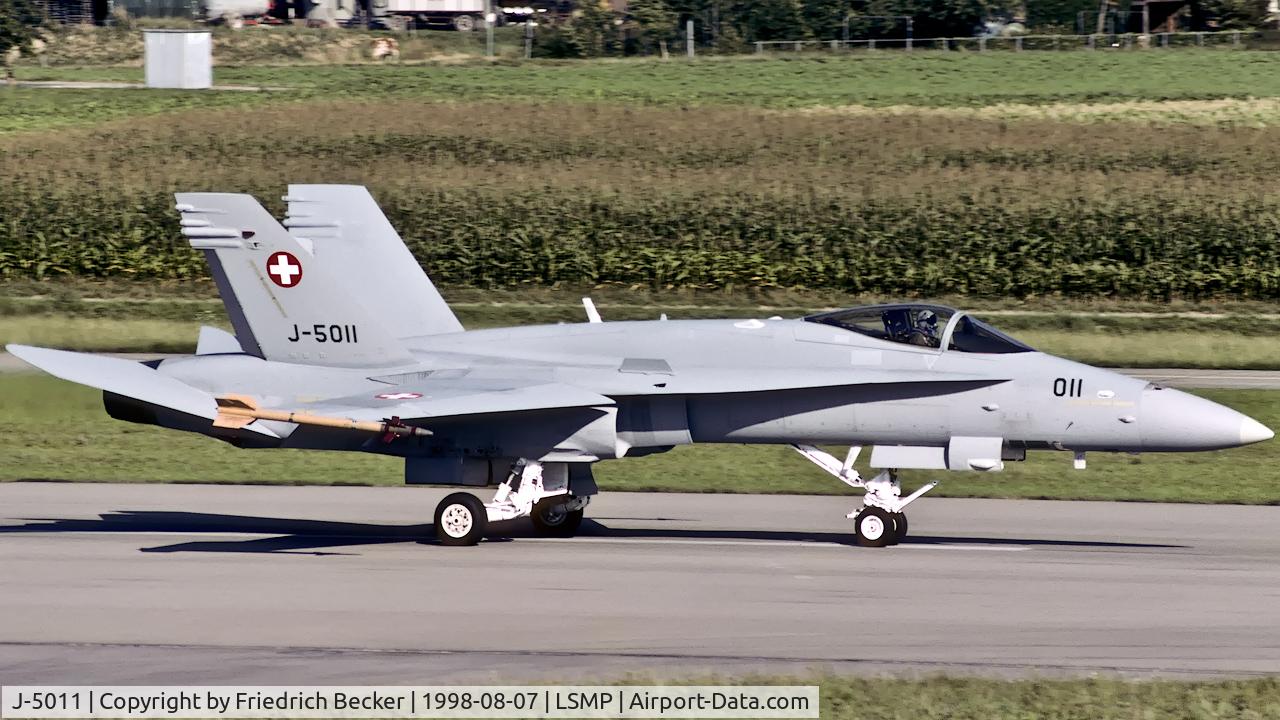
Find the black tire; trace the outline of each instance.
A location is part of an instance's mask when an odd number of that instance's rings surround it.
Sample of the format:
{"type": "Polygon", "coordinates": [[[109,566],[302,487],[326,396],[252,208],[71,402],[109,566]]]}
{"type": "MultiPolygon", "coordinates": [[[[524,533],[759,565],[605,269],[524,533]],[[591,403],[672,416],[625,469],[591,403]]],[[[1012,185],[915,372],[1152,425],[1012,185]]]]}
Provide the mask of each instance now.
{"type": "Polygon", "coordinates": [[[453,18],[452,23],[455,30],[459,32],[470,32],[474,30],[478,24],[475,18],[470,15],[460,15],[453,18]]]}
{"type": "Polygon", "coordinates": [[[858,544],[864,547],[884,547],[890,544],[895,536],[894,523],[890,513],[877,507],[867,506],[855,517],[855,535],[858,544]]]}
{"type": "Polygon", "coordinates": [[[473,546],[480,542],[484,534],[487,523],[487,512],[482,501],[475,496],[468,493],[459,492],[449,495],[440,502],[435,511],[434,524],[436,536],[440,543],[447,546],[473,546]]]}
{"type": "Polygon", "coordinates": [[[895,535],[895,543],[903,541],[907,537],[908,531],[908,522],[905,513],[900,512],[891,514],[894,523],[895,535]]]}
{"type": "Polygon", "coordinates": [[[571,537],[575,535],[584,517],[584,510],[580,509],[569,511],[564,510],[564,497],[552,497],[541,500],[535,504],[530,517],[537,535],[548,537],[571,537]]]}

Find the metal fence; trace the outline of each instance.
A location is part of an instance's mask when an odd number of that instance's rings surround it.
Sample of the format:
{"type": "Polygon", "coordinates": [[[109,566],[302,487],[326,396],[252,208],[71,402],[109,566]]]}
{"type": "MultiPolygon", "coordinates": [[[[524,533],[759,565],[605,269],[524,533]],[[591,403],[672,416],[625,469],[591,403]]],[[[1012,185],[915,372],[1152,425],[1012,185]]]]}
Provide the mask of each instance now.
{"type": "Polygon", "coordinates": [[[131,16],[140,17],[153,17],[195,18],[201,17],[201,10],[197,0],[113,0],[112,5],[116,7],[123,7],[131,16]]]}
{"type": "Polygon", "coordinates": [[[917,49],[960,51],[1082,50],[1191,47],[1242,47],[1245,38],[1255,36],[1255,32],[1234,30],[1230,31],[1205,32],[1154,33],[1145,35],[1135,33],[1074,35],[1028,35],[1009,37],[913,38],[883,39],[755,41],[755,54],[811,51],[898,50],[909,51],[917,49]]]}
{"type": "Polygon", "coordinates": [[[87,0],[37,0],[36,6],[43,14],[48,21],[66,24],[93,23],[95,19],[92,3],[87,0]]]}

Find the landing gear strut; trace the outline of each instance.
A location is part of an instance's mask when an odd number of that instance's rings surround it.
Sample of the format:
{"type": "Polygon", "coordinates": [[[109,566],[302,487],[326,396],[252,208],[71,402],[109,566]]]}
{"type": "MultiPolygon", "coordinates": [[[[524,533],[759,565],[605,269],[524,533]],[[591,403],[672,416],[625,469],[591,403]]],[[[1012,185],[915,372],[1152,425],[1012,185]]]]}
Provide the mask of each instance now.
{"type": "Polygon", "coordinates": [[[530,515],[534,529],[539,535],[547,537],[572,537],[576,532],[584,517],[584,510],[581,506],[576,509],[570,509],[570,503],[559,497],[551,497],[538,501],[534,506],[530,515]]]}
{"type": "Polygon", "coordinates": [[[895,470],[885,469],[869,480],[864,480],[853,466],[861,450],[859,446],[851,447],[843,462],[815,446],[798,444],[791,447],[815,464],[849,486],[865,490],[863,504],[846,515],[855,522],[855,536],[859,545],[867,547],[883,547],[899,542],[907,536],[908,524],[904,511],[907,506],[939,484],[935,481],[925,485],[906,497],[901,497],[901,487],[895,470]]]}
{"type": "Polygon", "coordinates": [[[454,493],[446,497],[437,507],[435,515],[435,530],[438,540],[445,545],[475,545],[481,540],[488,522],[530,517],[536,532],[541,536],[572,537],[581,523],[589,497],[571,495],[567,471],[554,473],[552,478],[544,478],[542,462],[522,460],[516,462],[506,480],[500,485],[490,503],[483,503],[470,493],[454,493]]]}

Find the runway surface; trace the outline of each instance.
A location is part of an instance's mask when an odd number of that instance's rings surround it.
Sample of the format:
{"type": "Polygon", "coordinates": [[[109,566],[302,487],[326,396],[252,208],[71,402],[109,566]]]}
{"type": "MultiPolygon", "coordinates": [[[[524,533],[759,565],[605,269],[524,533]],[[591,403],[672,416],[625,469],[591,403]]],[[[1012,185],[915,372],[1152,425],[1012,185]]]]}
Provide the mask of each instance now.
{"type": "Polygon", "coordinates": [[[805,672],[813,668],[865,674],[959,673],[1004,676],[1104,673],[1126,676],[1244,676],[1280,672],[1280,507],[924,499],[912,506],[910,542],[886,550],[853,547],[846,514],[856,497],[605,494],[590,506],[582,537],[565,540],[534,539],[523,524],[499,529],[477,548],[448,548],[420,541],[442,489],[11,483],[0,488],[0,683],[253,684],[421,683],[612,679],[633,671],[665,677],[692,673],[805,672]]]}
{"type": "Polygon", "coordinates": [[[1213,369],[1161,369],[1157,368],[1139,369],[1126,368],[1116,370],[1130,376],[1145,379],[1175,388],[1255,389],[1280,389],[1280,371],[1213,369]]]}
{"type": "MultiPolygon", "coordinates": [[[[1125,368],[1117,371],[1128,375],[1161,383],[1170,387],[1181,388],[1271,389],[1280,389],[1280,371],[1253,370],[1205,369],[1125,368]]],[[[0,373],[35,371],[30,366],[8,353],[0,351],[0,373]]],[[[120,353],[113,356],[140,361],[177,356],[145,353],[120,353]]]]}

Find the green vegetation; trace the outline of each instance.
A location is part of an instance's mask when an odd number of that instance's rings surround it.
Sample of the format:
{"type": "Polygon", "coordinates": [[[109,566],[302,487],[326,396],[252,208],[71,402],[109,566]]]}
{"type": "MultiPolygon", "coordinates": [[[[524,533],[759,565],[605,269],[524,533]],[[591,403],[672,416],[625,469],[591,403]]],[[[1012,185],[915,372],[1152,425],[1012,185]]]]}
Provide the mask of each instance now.
{"type": "MultiPolygon", "coordinates": [[[[88,125],[98,122],[127,119],[147,115],[212,108],[258,104],[269,100],[268,93],[243,92],[194,93],[187,91],[159,90],[51,90],[20,87],[0,87],[0,136],[8,132],[49,131],[63,127],[88,125]]],[[[0,155],[0,164],[13,161],[0,155]]]]}
{"type": "Polygon", "coordinates": [[[5,78],[12,77],[11,63],[22,53],[30,50],[36,35],[36,30],[42,20],[40,11],[31,0],[0,0],[0,70],[5,78]]]}
{"type": "MultiPolygon", "coordinates": [[[[285,450],[240,450],[207,438],[112,420],[103,412],[100,392],[33,373],[0,375],[0,458],[0,480],[36,479],[78,481],[401,485],[402,465],[395,459],[360,454],[285,450]]],[[[1011,463],[1003,474],[948,474],[935,492],[938,496],[1170,501],[1280,504],[1280,445],[1268,443],[1230,451],[1179,455],[1093,455],[1087,472],[1072,471],[1068,453],[1033,453],[1026,463],[1011,463]],[[1203,483],[1203,478],[1228,459],[1235,470],[1231,483],[1203,483]]],[[[853,493],[785,447],[715,446],[681,447],[667,454],[601,463],[596,469],[604,490],[846,494],[853,493]]],[[[1271,427],[1280,426],[1280,391],[1204,391],[1202,395],[1237,408],[1271,427]]],[[[923,482],[937,473],[904,472],[904,484],[923,482]]]]}
{"type": "MultiPolygon", "coordinates": [[[[224,26],[211,26],[178,18],[144,18],[129,23],[102,27],[80,25],[54,26],[43,31],[46,47],[24,61],[26,66],[55,67],[82,66],[141,66],[143,58],[142,29],[153,27],[190,27],[212,32],[214,63],[219,66],[239,64],[323,64],[371,62],[371,45],[374,38],[388,36],[387,32],[368,32],[356,29],[332,29],[277,26],[260,26],[237,30],[224,26]]],[[[426,60],[450,62],[481,57],[485,51],[484,33],[461,33],[450,31],[420,31],[397,36],[401,62],[420,62],[426,60]]],[[[523,29],[515,26],[497,29],[495,49],[499,58],[523,57],[523,29]]]]}
{"type": "Polygon", "coordinates": [[[1014,332],[1019,338],[1039,350],[1092,365],[1108,367],[1139,367],[1280,369],[1280,336],[1242,336],[1234,333],[1171,331],[1136,331],[1120,334],[1103,331],[1082,329],[1078,330],[1032,330],[1014,332]]]}
{"type": "MultiPolygon", "coordinates": [[[[158,353],[190,353],[194,351],[198,324],[181,321],[149,319],[130,319],[106,320],[88,317],[35,315],[15,317],[0,316],[0,342],[87,351],[158,353]]],[[[225,327],[226,323],[212,323],[225,327]]]]}
{"type": "MultiPolygon", "coordinates": [[[[215,67],[216,83],[291,88],[290,93],[273,93],[276,102],[357,95],[378,98],[454,101],[533,99],[537,101],[614,102],[687,106],[740,105],[773,108],[864,106],[979,107],[1001,104],[1094,103],[1270,98],[1280,96],[1280,58],[1274,52],[1220,49],[1180,49],[1175,52],[1102,51],[1001,53],[937,52],[851,54],[762,57],[705,58],[694,62],[644,59],[591,62],[497,62],[349,64],[336,65],[224,64],[215,67]]],[[[141,68],[91,66],[82,59],[76,66],[19,66],[19,79],[143,81],[141,68]]],[[[93,91],[102,104],[121,102],[129,93],[93,91]]]]}
{"type": "Polygon", "coordinates": [[[821,677],[816,680],[801,678],[745,678],[742,683],[781,684],[819,684],[823,720],[1007,720],[1029,718],[1040,720],[1131,720],[1153,718],[1164,720],[1257,720],[1280,716],[1280,681],[1275,678],[1215,681],[1128,681],[1098,678],[1065,680],[1035,679],[1014,681],[973,678],[929,677],[918,679],[880,679],[821,677]]]}
{"type": "MultiPolygon", "coordinates": [[[[1169,126],[1157,133],[1129,125],[917,115],[879,116],[767,111],[751,108],[532,104],[516,102],[436,103],[388,98],[346,102],[307,101],[189,111],[98,124],[89,129],[15,135],[0,141],[0,274],[12,278],[78,277],[186,280],[205,277],[204,261],[179,238],[170,192],[181,187],[252,191],[280,211],[280,192],[288,181],[348,181],[368,184],[433,278],[447,286],[502,287],[589,285],[700,289],[805,288],[878,296],[1205,298],[1280,299],[1280,266],[1273,170],[1280,158],[1279,128],[1169,126]],[[305,114],[307,132],[284,131],[305,114]]],[[[449,86],[448,73],[464,73],[475,88],[508,72],[537,78],[537,68],[516,66],[467,69],[337,68],[349,86],[394,95],[414,92],[413,71],[423,87],[449,86]]],[[[719,87],[716,74],[792,67],[795,78],[781,87],[759,78],[743,85],[785,95],[798,85],[830,88],[825,63],[695,63],[713,74],[683,76],[693,88],[719,87]]],[[[598,63],[575,71],[583,84],[625,95],[626,82],[606,84],[613,64],[635,74],[631,80],[674,101],[666,64],[598,63]]],[[[980,79],[990,59],[941,59],[942,67],[980,79]]],[[[880,66],[874,61],[840,60],[838,72],[880,66]]],[[[1218,53],[1247,68],[1255,55],[1218,53]]],[[[1230,92],[1231,74],[1215,78],[1219,94],[1230,92]]],[[[1215,53],[1190,53],[1189,71],[1215,53]]],[[[1269,58],[1256,60],[1261,72],[1277,77],[1269,58]]],[[[858,81],[886,87],[894,75],[858,81]]]]}

